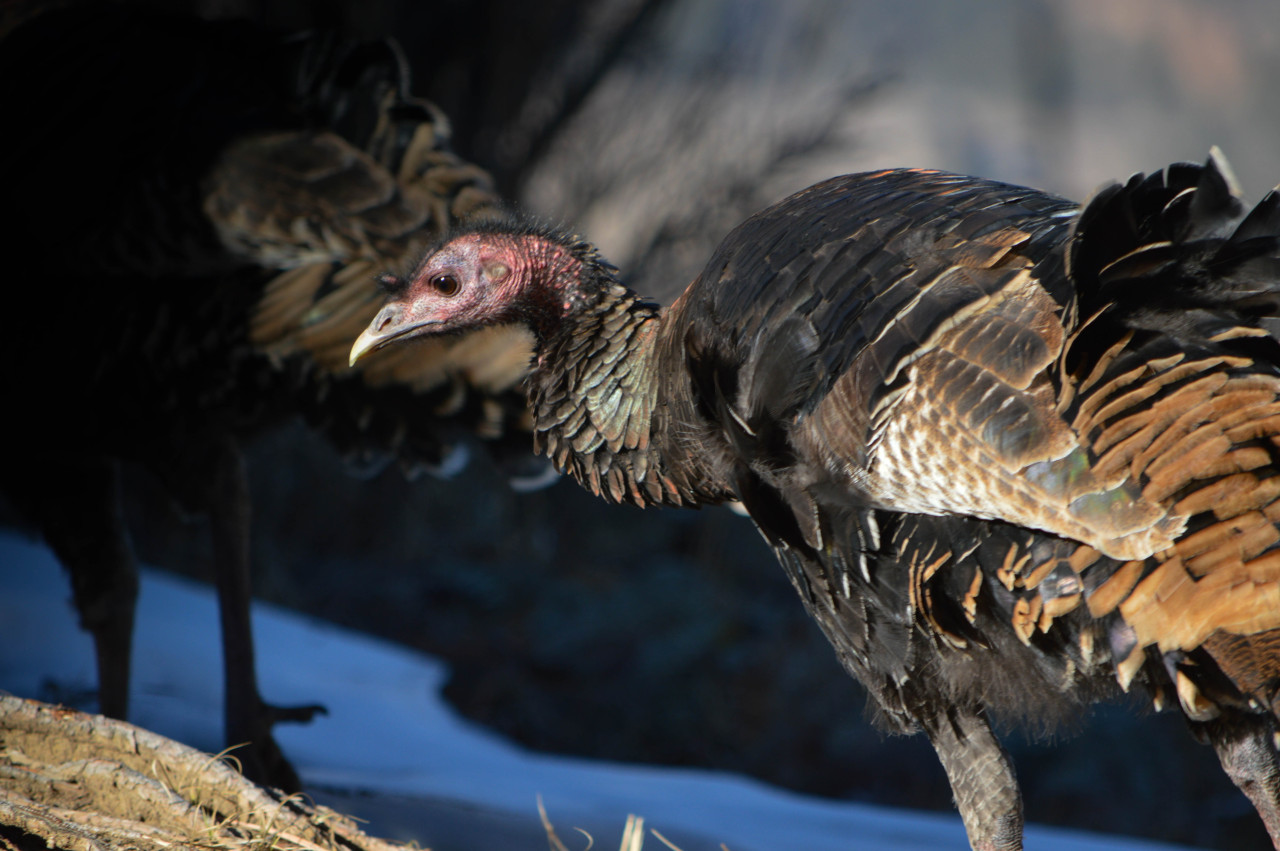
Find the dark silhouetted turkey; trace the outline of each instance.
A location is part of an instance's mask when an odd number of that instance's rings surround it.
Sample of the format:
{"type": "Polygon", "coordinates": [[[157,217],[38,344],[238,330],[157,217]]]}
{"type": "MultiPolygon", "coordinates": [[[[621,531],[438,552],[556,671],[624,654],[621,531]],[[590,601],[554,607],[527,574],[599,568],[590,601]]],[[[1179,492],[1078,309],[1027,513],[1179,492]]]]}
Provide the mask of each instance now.
{"type": "Polygon", "coordinates": [[[1158,708],[1178,708],[1260,812],[1274,840],[1280,837],[1280,779],[1274,742],[1280,681],[1280,349],[1273,334],[1280,304],[1280,195],[1273,192],[1251,211],[1242,204],[1224,162],[1215,154],[1205,166],[1180,165],[1103,190],[1085,207],[1026,188],[928,170],[892,170],[835,178],[802,191],[748,220],[727,237],[697,280],[665,313],[617,284],[614,270],[585,241],[526,224],[488,225],[461,231],[390,288],[389,301],[352,350],[353,360],[397,341],[514,323],[533,330],[537,357],[529,381],[538,447],[593,492],[615,502],[683,506],[740,500],[772,547],[844,664],[872,693],[889,728],[928,734],[946,770],[974,848],[1021,848],[1021,801],[1011,764],[989,728],[989,714],[1051,722],[1107,695],[1139,690],[1158,708]]]}
{"type": "Polygon", "coordinates": [[[242,23],[210,23],[97,5],[41,15],[0,41],[0,107],[10,119],[0,139],[0,180],[9,217],[3,236],[7,256],[0,384],[8,436],[0,464],[0,483],[19,513],[38,525],[72,576],[77,607],[97,646],[101,709],[120,718],[126,714],[136,570],[118,504],[118,462],[135,463],[155,474],[184,508],[210,516],[225,645],[227,736],[248,775],[290,788],[298,781],[270,737],[273,721],[308,719],[315,708],[279,709],[263,703],[256,689],[249,619],[248,504],[240,443],[261,429],[301,415],[346,455],[365,463],[392,458],[409,468],[452,469],[473,436],[528,454],[528,411],[518,385],[527,368],[531,343],[524,331],[504,329],[427,344],[351,370],[346,353],[381,304],[378,275],[405,272],[449,224],[499,209],[486,174],[448,152],[448,124],[434,106],[407,96],[408,69],[392,42],[349,44],[329,35],[274,36],[242,23]]]}

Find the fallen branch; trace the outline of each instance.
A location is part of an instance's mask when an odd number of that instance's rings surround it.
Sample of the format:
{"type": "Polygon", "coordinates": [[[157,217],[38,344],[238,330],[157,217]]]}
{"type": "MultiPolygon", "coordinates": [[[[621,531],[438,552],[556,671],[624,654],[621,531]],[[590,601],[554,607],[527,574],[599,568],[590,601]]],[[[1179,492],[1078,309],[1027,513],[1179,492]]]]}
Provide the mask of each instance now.
{"type": "Polygon", "coordinates": [[[311,805],[295,795],[288,797],[257,787],[220,759],[124,722],[0,694],[0,851],[116,851],[121,848],[155,851],[183,848],[241,851],[403,851],[403,846],[365,835],[353,821],[328,808],[311,805]]]}

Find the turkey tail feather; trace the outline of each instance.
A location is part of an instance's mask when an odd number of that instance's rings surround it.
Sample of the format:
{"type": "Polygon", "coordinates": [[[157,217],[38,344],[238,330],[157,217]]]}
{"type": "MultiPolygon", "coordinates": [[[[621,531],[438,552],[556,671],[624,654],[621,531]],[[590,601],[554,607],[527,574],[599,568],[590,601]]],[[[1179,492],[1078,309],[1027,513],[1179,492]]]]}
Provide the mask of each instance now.
{"type": "Polygon", "coordinates": [[[1262,335],[1265,320],[1280,318],[1280,195],[1274,190],[1252,209],[1247,211],[1225,158],[1215,149],[1204,165],[1178,164],[1150,175],[1136,174],[1125,185],[1113,184],[1100,190],[1083,210],[1073,230],[1066,264],[1078,288],[1080,316],[1089,317],[1101,312],[1127,327],[1170,332],[1185,338],[1212,341],[1227,333],[1236,336],[1262,335]]]}

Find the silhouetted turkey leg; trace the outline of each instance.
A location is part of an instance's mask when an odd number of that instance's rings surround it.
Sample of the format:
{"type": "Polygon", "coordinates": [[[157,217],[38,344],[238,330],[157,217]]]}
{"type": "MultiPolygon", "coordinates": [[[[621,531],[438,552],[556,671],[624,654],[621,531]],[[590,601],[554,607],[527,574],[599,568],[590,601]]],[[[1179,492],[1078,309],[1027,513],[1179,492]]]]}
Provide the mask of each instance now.
{"type": "Polygon", "coordinates": [[[1196,725],[1214,747],[1224,771],[1252,803],[1262,819],[1275,847],[1280,850],[1280,765],[1275,744],[1275,727],[1266,717],[1240,714],[1224,715],[1217,719],[1196,725]]]}
{"type": "Polygon", "coordinates": [[[222,630],[225,676],[226,737],[229,746],[244,745],[231,752],[240,762],[245,775],[257,782],[293,792],[300,788],[299,778],[271,736],[272,725],[284,721],[305,722],[326,711],[323,706],[274,707],[261,700],[257,685],[250,608],[251,601],[249,528],[250,522],[250,502],[243,456],[230,438],[215,447],[206,505],[210,520],[222,630]]]}
{"type": "Polygon", "coordinates": [[[121,511],[117,464],[100,458],[80,461],[54,461],[42,459],[38,465],[24,469],[23,482],[15,491],[15,503],[42,527],[46,541],[70,575],[81,627],[93,635],[97,664],[100,713],[124,720],[127,714],[131,648],[138,584],[138,573],[121,511]]]}
{"type": "Polygon", "coordinates": [[[947,773],[956,803],[973,848],[977,851],[1019,851],[1022,847],[1022,803],[1011,761],[993,734],[984,716],[957,708],[926,725],[926,731],[947,773]]]}

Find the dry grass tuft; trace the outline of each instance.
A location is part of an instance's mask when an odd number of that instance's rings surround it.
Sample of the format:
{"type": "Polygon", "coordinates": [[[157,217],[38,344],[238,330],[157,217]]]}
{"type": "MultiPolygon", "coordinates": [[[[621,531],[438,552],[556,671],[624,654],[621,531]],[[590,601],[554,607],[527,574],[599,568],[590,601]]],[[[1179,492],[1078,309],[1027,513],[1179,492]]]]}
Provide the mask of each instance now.
{"type": "MultiPolygon", "coordinates": [[[[620,851],[641,851],[645,836],[644,819],[633,814],[628,816],[624,828],[620,851]]],[[[551,851],[571,851],[557,834],[548,816],[541,797],[537,801],[539,815],[546,833],[551,851]]],[[[682,851],[678,847],[655,829],[650,828],[649,833],[671,851],[682,851]]],[[[590,851],[594,844],[594,840],[588,832],[579,828],[573,828],[585,837],[587,844],[581,851],[590,851]]],[[[726,845],[720,844],[721,851],[729,851],[726,845]]]]}

